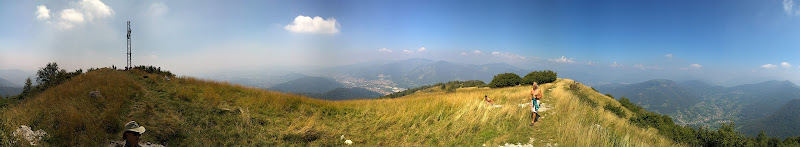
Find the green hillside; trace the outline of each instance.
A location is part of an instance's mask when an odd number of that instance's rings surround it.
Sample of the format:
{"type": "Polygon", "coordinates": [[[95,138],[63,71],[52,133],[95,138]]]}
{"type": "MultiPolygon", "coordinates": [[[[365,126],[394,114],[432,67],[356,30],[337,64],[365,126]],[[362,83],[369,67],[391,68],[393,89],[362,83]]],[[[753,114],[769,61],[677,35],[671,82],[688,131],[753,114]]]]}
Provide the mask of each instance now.
{"type": "Polygon", "coordinates": [[[301,96],[185,77],[171,77],[168,81],[163,75],[149,74],[141,70],[125,71],[101,69],[76,76],[31,97],[15,102],[1,109],[0,142],[7,146],[14,138],[10,132],[22,125],[30,126],[34,130],[41,129],[49,133],[41,143],[47,146],[105,146],[109,141],[120,140],[123,123],[134,119],[149,130],[142,136],[142,141],[174,146],[212,146],[343,145],[342,135],[356,145],[377,146],[444,146],[463,145],[472,146],[514,143],[541,145],[588,146],[677,146],[669,139],[658,135],[657,130],[637,127],[602,107],[594,107],[582,101],[591,100],[596,105],[621,106],[618,102],[570,80],[560,79],[554,83],[541,85],[545,92],[543,116],[537,126],[530,128],[530,109],[527,105],[529,86],[521,86],[491,89],[487,88],[462,88],[452,92],[421,92],[394,99],[331,101],[313,99],[301,96]],[[488,95],[503,107],[491,107],[482,101],[483,95],[488,95]],[[103,96],[89,97],[90,91],[97,91],[103,96]]]}

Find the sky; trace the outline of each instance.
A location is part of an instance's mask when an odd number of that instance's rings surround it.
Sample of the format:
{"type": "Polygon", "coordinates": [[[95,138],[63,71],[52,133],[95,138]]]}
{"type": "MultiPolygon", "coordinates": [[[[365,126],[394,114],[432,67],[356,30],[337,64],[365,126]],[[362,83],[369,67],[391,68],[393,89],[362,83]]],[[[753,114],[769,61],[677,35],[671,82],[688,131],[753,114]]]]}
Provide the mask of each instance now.
{"type": "Polygon", "coordinates": [[[29,1],[0,1],[0,69],[17,69],[32,72],[52,61],[69,70],[125,65],[126,21],[131,21],[133,65],[153,65],[168,69],[179,75],[194,75],[207,72],[255,69],[291,69],[332,67],[356,63],[415,58],[424,58],[470,64],[504,62],[526,69],[547,69],[572,73],[578,79],[589,76],[610,81],[639,81],[649,79],[699,79],[719,84],[740,84],[766,80],[791,80],[797,84],[800,80],[800,0],[744,0],[722,1],[661,0],[561,1],[414,1],[371,0],[357,1],[258,1],[152,0],[130,1],[72,0],[33,0],[29,1]]]}

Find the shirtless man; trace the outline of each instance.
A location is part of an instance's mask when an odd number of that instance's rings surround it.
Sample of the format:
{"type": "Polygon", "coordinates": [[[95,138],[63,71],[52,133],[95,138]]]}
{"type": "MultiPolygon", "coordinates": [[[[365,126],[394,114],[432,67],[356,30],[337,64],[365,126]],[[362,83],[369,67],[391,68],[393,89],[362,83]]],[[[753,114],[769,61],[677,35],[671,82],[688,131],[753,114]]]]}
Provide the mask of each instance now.
{"type": "Polygon", "coordinates": [[[543,95],[537,83],[535,81],[533,84],[533,87],[531,91],[531,99],[532,121],[530,125],[531,126],[535,125],[534,124],[538,119],[539,115],[538,114],[538,110],[540,105],[540,101],[539,101],[543,96],[543,95]]]}

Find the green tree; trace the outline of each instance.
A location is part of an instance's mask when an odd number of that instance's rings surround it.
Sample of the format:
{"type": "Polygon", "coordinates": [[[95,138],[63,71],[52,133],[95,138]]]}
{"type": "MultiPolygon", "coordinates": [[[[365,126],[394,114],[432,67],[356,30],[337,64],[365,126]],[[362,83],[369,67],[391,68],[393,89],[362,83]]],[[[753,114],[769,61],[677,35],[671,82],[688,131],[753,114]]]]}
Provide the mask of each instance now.
{"type": "Polygon", "coordinates": [[[39,68],[41,69],[37,71],[37,81],[40,85],[44,85],[49,86],[54,84],[60,82],[61,78],[58,76],[66,74],[66,70],[60,69],[59,68],[57,64],[58,63],[52,62],[54,63],[48,63],[45,67],[39,68]]]}
{"type": "Polygon", "coordinates": [[[511,73],[503,73],[495,76],[494,77],[492,81],[491,81],[489,85],[491,88],[495,88],[511,86],[515,86],[520,84],[522,79],[517,74],[511,73]]]}
{"type": "Polygon", "coordinates": [[[23,94],[31,92],[32,88],[32,82],[29,76],[28,78],[26,78],[25,84],[23,88],[23,92],[22,92],[23,94]]]}
{"type": "Polygon", "coordinates": [[[545,70],[543,71],[534,71],[528,74],[523,78],[522,83],[524,85],[529,85],[535,82],[539,84],[549,83],[554,82],[557,78],[557,73],[554,72],[549,70],[545,70]]]}

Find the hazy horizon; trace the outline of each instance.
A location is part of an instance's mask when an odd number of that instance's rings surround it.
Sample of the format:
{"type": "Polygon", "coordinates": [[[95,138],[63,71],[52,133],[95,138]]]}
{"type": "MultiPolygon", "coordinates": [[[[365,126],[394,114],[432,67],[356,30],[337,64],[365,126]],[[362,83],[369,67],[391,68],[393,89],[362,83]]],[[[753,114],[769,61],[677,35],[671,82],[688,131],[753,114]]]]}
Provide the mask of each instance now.
{"type": "Polygon", "coordinates": [[[602,79],[608,82],[633,82],[653,79],[702,80],[726,86],[772,80],[789,80],[796,83],[800,82],[800,51],[796,38],[800,38],[800,8],[794,1],[747,1],[732,3],[725,1],[649,1],[645,2],[611,1],[605,2],[583,1],[515,1],[504,3],[489,3],[470,1],[279,1],[234,3],[210,1],[120,1],[73,0],[69,1],[3,1],[0,10],[0,46],[0,69],[19,69],[30,73],[52,61],[69,70],[112,66],[123,67],[125,63],[125,21],[132,21],[133,65],[157,65],[180,75],[195,76],[204,73],[269,69],[309,70],[375,61],[392,61],[421,58],[467,64],[507,63],[523,69],[536,70],[551,70],[574,75],[576,80],[584,78],[602,79]]]}

